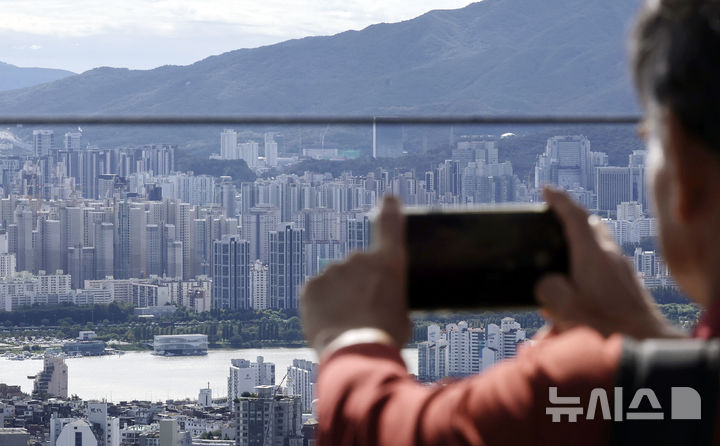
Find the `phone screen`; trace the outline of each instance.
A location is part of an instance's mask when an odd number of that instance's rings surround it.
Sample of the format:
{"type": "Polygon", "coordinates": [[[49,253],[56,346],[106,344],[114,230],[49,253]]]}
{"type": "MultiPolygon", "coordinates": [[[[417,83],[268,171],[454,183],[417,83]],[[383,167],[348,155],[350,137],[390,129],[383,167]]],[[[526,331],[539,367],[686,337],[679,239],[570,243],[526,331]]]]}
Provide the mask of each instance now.
{"type": "Polygon", "coordinates": [[[407,212],[406,232],[408,256],[408,301],[412,310],[467,309],[489,307],[537,307],[534,295],[534,286],[539,278],[550,272],[568,273],[568,250],[560,222],[546,206],[524,207],[496,210],[449,211],[445,212],[411,210],[407,212]]]}

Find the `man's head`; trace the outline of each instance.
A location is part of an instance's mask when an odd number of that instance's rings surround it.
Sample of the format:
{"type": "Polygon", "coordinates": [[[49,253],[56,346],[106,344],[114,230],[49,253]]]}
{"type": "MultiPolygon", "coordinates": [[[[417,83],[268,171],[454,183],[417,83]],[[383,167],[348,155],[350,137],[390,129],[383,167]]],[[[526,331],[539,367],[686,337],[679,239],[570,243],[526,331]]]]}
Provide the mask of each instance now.
{"type": "Polygon", "coordinates": [[[720,0],[649,0],[639,16],[632,44],[632,61],[637,91],[646,113],[646,129],[649,153],[648,179],[653,192],[661,239],[667,261],[678,281],[693,298],[707,305],[711,294],[719,292],[720,281],[714,278],[720,266],[720,234],[714,234],[720,223],[720,0]]]}

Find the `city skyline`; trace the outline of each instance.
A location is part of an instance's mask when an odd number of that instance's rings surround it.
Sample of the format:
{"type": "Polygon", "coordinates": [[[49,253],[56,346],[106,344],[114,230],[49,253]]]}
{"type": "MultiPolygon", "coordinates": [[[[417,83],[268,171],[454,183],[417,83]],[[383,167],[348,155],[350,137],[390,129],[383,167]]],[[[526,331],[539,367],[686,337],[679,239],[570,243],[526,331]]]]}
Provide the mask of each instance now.
{"type": "MultiPolygon", "coordinates": [[[[157,144],[126,148],[85,148],[82,134],[70,132],[59,138],[52,130],[35,129],[32,154],[0,156],[3,197],[0,201],[0,267],[0,308],[10,311],[25,304],[65,302],[107,304],[116,300],[138,307],[156,307],[170,304],[189,307],[195,311],[298,308],[300,286],[329,264],[369,245],[369,213],[384,194],[396,194],[406,205],[440,207],[539,201],[541,188],[547,184],[559,185],[587,207],[602,216],[619,244],[636,244],[657,234],[657,226],[648,209],[645,181],[645,151],[633,150],[625,166],[610,166],[605,152],[591,150],[591,141],[583,135],[550,137],[543,153],[536,154],[535,176],[525,183],[499,151],[497,135],[459,135],[447,159],[423,173],[412,169],[378,170],[362,176],[348,172],[336,177],[307,172],[303,175],[285,174],[237,183],[231,176],[196,175],[175,169],[176,145],[157,144]]],[[[234,130],[225,129],[219,135],[219,157],[223,160],[242,159],[258,173],[299,163],[298,156],[282,152],[270,132],[259,141],[240,139],[234,130]]],[[[640,261],[635,253],[629,252],[639,272],[651,286],[675,287],[659,254],[652,252],[653,260],[640,261]]]]}

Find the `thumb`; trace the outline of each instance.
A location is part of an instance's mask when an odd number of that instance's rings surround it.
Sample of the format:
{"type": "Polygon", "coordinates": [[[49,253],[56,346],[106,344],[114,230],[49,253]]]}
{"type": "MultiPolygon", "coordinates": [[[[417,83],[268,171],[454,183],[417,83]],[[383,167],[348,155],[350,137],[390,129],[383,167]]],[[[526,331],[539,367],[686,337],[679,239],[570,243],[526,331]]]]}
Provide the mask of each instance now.
{"type": "Polygon", "coordinates": [[[401,203],[396,197],[390,196],[385,196],[382,202],[380,212],[376,221],[373,237],[373,243],[375,250],[394,253],[403,252],[405,243],[404,234],[405,218],[401,209],[401,203]]]}
{"type": "Polygon", "coordinates": [[[563,325],[562,322],[580,322],[577,317],[574,301],[575,293],[572,285],[565,276],[557,274],[552,274],[544,277],[536,284],[535,291],[536,297],[555,324],[563,325]]]}

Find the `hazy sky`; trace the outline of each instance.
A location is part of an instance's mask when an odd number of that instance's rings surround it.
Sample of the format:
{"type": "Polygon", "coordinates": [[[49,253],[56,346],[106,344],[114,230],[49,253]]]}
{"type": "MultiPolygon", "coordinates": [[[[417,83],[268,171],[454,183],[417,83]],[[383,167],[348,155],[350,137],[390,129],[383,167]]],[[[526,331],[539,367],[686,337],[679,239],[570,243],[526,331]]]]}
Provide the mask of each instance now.
{"type": "Polygon", "coordinates": [[[351,29],[361,29],[373,23],[407,20],[433,9],[454,9],[467,5],[471,0],[328,0],[312,1],[288,0],[0,0],[0,61],[22,66],[61,68],[79,72],[100,66],[124,67],[145,69],[167,64],[188,64],[209,56],[240,48],[247,48],[270,44],[293,38],[315,35],[328,35],[351,29]]]}

